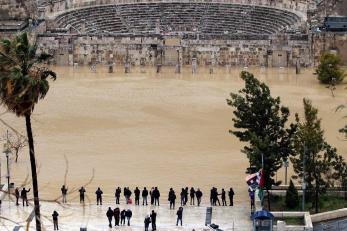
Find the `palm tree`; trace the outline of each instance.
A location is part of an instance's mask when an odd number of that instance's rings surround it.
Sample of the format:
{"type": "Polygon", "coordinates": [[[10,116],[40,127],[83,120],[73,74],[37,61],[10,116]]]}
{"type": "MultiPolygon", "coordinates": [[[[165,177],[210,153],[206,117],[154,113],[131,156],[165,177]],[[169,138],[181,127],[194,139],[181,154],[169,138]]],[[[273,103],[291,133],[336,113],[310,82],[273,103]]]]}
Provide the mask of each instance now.
{"type": "Polygon", "coordinates": [[[34,207],[36,223],[36,230],[41,231],[40,210],[37,177],[36,166],[33,137],[31,125],[31,115],[38,100],[44,98],[49,89],[48,78],[56,79],[56,73],[39,64],[52,57],[48,54],[42,53],[39,55],[36,54],[37,46],[36,44],[30,44],[26,33],[22,34],[18,35],[11,40],[3,39],[0,43],[0,103],[10,111],[14,113],[19,117],[25,117],[26,125],[32,176],[32,181],[34,201],[34,207]]]}

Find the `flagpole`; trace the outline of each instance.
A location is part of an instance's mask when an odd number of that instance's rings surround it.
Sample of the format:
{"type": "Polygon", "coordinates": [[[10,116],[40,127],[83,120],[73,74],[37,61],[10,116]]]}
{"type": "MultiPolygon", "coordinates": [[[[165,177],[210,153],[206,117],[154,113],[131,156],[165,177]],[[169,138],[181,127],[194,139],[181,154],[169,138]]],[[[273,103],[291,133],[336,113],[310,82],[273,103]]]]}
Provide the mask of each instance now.
{"type": "Polygon", "coordinates": [[[264,169],[264,155],[265,154],[261,153],[262,163],[262,169],[264,169]]]}

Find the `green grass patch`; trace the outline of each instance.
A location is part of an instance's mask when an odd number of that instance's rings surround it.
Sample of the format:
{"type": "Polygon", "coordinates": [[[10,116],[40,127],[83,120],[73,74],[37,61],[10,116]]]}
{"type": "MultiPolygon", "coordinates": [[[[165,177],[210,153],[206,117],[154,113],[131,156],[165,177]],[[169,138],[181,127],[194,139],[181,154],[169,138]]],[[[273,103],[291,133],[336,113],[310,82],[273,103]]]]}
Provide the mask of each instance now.
{"type": "Polygon", "coordinates": [[[282,221],[286,221],[284,222],[288,225],[302,226],[305,225],[304,218],[302,217],[286,217],[284,218],[275,218],[274,220],[274,224],[278,224],[277,223],[278,220],[282,221]]]}
{"type": "MultiPolygon", "coordinates": [[[[340,209],[345,208],[347,207],[347,200],[342,197],[323,195],[324,196],[320,196],[319,207],[319,212],[323,212],[340,209]]],[[[301,211],[302,202],[302,198],[300,198],[300,204],[293,209],[291,209],[287,208],[285,204],[285,196],[282,196],[272,195],[270,200],[271,204],[271,211],[301,211]]],[[[305,205],[305,211],[309,211],[312,214],[316,213],[315,212],[314,204],[311,202],[306,202],[305,205]]],[[[267,209],[268,209],[267,197],[265,197],[264,200],[264,204],[267,209]]]]}

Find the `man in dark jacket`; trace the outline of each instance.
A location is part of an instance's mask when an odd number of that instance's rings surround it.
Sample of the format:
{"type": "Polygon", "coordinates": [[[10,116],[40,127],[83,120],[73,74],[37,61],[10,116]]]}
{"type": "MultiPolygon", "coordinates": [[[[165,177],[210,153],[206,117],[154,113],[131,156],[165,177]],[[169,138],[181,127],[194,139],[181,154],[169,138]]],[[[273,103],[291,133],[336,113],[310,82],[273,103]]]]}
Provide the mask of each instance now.
{"type": "Polygon", "coordinates": [[[115,192],[116,204],[120,204],[120,203],[119,200],[120,202],[121,189],[122,188],[118,187],[115,192]]]}
{"type": "Polygon", "coordinates": [[[184,205],[186,205],[188,201],[188,197],[189,191],[188,193],[189,190],[187,186],[184,191],[185,192],[184,195],[184,205]]]}
{"type": "Polygon", "coordinates": [[[67,203],[67,193],[68,189],[64,184],[61,188],[62,196],[62,201],[63,203],[67,203]]]}
{"type": "Polygon", "coordinates": [[[232,187],[231,189],[230,187],[230,191],[228,193],[229,198],[230,202],[230,206],[233,206],[233,198],[235,194],[232,187]]]}
{"type": "Polygon", "coordinates": [[[180,196],[180,200],[181,206],[183,206],[185,201],[185,190],[183,187],[181,190],[180,196]]]}
{"type": "Polygon", "coordinates": [[[171,187],[168,195],[168,199],[170,204],[170,210],[173,209],[175,209],[175,203],[176,197],[175,192],[171,187]]]}
{"type": "Polygon", "coordinates": [[[148,231],[149,225],[151,222],[151,218],[147,215],[144,220],[145,231],[148,231]]]}
{"type": "Polygon", "coordinates": [[[194,187],[191,187],[190,192],[190,205],[195,205],[195,191],[194,187]]]}
{"type": "Polygon", "coordinates": [[[100,188],[99,186],[96,192],[95,191],[97,201],[97,205],[99,205],[99,202],[101,206],[102,204],[102,196],[103,192],[100,188]]]}
{"type": "Polygon", "coordinates": [[[21,195],[23,203],[23,208],[24,206],[24,204],[25,202],[27,207],[28,205],[27,193],[30,192],[30,188],[29,190],[26,190],[24,187],[21,191],[21,195]]]}
{"type": "Polygon", "coordinates": [[[151,205],[155,204],[154,203],[154,187],[152,187],[150,191],[150,193],[151,205]]]}
{"type": "Polygon", "coordinates": [[[80,199],[80,203],[84,203],[85,193],[86,191],[83,186],[79,189],[80,199]]]}
{"type": "Polygon", "coordinates": [[[16,204],[17,207],[19,204],[19,199],[20,195],[18,187],[15,189],[16,204]]]}
{"type": "Polygon", "coordinates": [[[54,230],[59,230],[58,223],[58,219],[59,213],[58,215],[57,211],[54,211],[52,215],[54,227],[54,230]]]}
{"type": "Polygon", "coordinates": [[[196,192],[196,196],[198,205],[199,207],[201,203],[201,199],[203,195],[199,188],[198,188],[196,192]]]}
{"type": "Polygon", "coordinates": [[[120,214],[121,220],[121,225],[125,225],[125,219],[126,215],[124,214],[126,214],[126,210],[124,209],[123,209],[120,214]]]}
{"type": "Polygon", "coordinates": [[[112,219],[114,215],[113,210],[112,211],[111,207],[109,207],[106,213],[106,215],[108,219],[109,223],[109,227],[112,228],[112,219]]]}
{"type": "Polygon", "coordinates": [[[119,226],[120,218],[120,210],[118,207],[114,209],[113,213],[115,221],[115,226],[119,226]]]}
{"type": "Polygon", "coordinates": [[[146,188],[145,186],[142,192],[143,204],[144,206],[146,203],[146,207],[148,204],[147,200],[148,194],[148,190],[146,188]]]}
{"type": "Polygon", "coordinates": [[[135,205],[139,205],[140,193],[140,191],[137,186],[134,191],[135,199],[135,205]]]}
{"type": "Polygon", "coordinates": [[[226,199],[226,193],[223,187],[222,189],[221,197],[222,201],[222,205],[225,206],[227,206],[226,199]]]}
{"type": "Polygon", "coordinates": [[[132,216],[132,212],[129,208],[125,213],[125,217],[127,218],[127,223],[129,227],[130,225],[130,220],[132,216]]]}
{"type": "Polygon", "coordinates": [[[177,220],[176,225],[177,227],[179,223],[179,221],[182,227],[183,212],[183,207],[180,207],[177,212],[176,214],[177,216],[177,220]]]}
{"type": "Polygon", "coordinates": [[[156,220],[157,214],[153,209],[152,212],[150,216],[151,218],[152,226],[152,230],[155,231],[156,229],[156,220]]]}
{"type": "Polygon", "coordinates": [[[157,187],[156,186],[153,192],[154,200],[154,205],[159,205],[157,206],[161,205],[159,203],[160,193],[157,187]]]}

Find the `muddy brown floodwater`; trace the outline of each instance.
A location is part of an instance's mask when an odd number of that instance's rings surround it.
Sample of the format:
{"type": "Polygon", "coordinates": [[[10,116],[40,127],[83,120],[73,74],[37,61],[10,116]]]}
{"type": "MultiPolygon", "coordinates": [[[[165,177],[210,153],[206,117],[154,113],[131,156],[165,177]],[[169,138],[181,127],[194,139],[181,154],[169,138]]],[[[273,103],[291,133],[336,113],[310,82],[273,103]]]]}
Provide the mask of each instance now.
{"type": "MultiPolygon", "coordinates": [[[[244,145],[227,132],[233,127],[232,118],[232,109],[225,104],[230,92],[235,92],[242,87],[243,83],[239,77],[240,69],[233,68],[230,72],[225,68],[216,69],[213,75],[208,74],[208,70],[200,68],[196,75],[192,75],[189,68],[184,68],[182,74],[174,74],[174,68],[164,68],[162,73],[156,74],[153,68],[141,69],[132,69],[132,73],[124,74],[122,69],[118,69],[112,74],[107,73],[107,68],[99,66],[96,73],[92,73],[89,68],[53,67],[59,76],[56,82],[51,83],[51,88],[46,98],[37,105],[33,117],[33,128],[39,173],[40,197],[47,199],[60,195],[60,188],[64,181],[66,165],[64,154],[68,160],[67,184],[70,189],[79,187],[90,179],[94,168],[96,176],[86,190],[93,199],[96,187],[100,186],[109,200],[113,195],[115,186],[149,186],[158,186],[162,191],[162,199],[166,202],[166,193],[171,186],[178,191],[183,186],[200,187],[205,193],[206,199],[210,187],[226,188],[233,187],[237,194],[236,201],[245,201],[247,197],[245,179],[245,172],[248,162],[244,154],[239,151],[244,145]]],[[[345,86],[338,86],[333,99],[329,90],[318,83],[311,69],[303,70],[303,74],[295,75],[294,69],[247,69],[270,86],[273,95],[281,97],[283,104],[291,109],[291,120],[296,112],[303,114],[302,97],[310,98],[318,109],[327,139],[332,144],[338,148],[339,153],[346,157],[346,143],[337,130],[347,122],[342,119],[343,113],[335,113],[336,106],[346,102],[346,93],[345,86]]],[[[11,164],[12,179],[19,185],[30,172],[27,150],[23,150],[17,164],[11,164]]],[[[7,113],[0,117],[20,131],[25,132],[24,119],[7,113]]],[[[283,179],[284,169],[278,172],[278,179],[283,179]]],[[[2,124],[2,133],[7,129],[2,124]]],[[[3,167],[6,160],[2,157],[3,167]]],[[[73,196],[75,201],[78,194],[74,194],[73,196]]]]}

